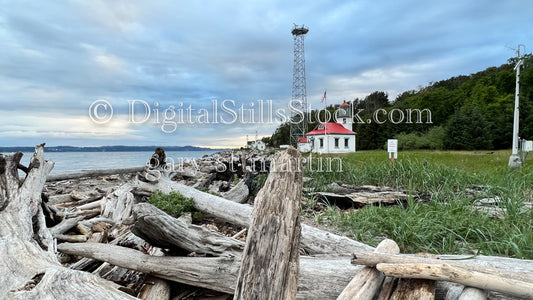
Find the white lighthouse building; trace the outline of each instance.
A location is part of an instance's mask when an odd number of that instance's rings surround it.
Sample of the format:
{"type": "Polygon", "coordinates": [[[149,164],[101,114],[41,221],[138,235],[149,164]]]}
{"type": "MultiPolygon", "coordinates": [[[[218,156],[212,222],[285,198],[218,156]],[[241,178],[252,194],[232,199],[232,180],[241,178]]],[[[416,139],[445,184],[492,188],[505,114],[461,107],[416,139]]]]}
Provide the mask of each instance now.
{"type": "Polygon", "coordinates": [[[314,129],[306,134],[305,138],[300,138],[300,143],[299,148],[302,151],[310,151],[316,153],[347,153],[356,151],[356,133],[351,130],[353,122],[350,106],[345,100],[339,107],[336,112],[336,122],[319,123],[314,129]]]}

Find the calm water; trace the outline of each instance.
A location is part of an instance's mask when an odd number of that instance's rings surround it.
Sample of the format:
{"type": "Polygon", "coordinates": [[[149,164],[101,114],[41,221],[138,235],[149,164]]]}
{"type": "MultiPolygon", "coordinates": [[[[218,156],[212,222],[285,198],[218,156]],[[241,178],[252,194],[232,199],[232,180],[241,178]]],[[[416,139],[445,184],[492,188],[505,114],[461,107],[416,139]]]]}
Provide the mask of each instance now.
{"type": "MultiPolygon", "coordinates": [[[[145,165],[153,153],[152,151],[140,151],[138,152],[45,152],[45,158],[54,161],[55,165],[51,173],[58,173],[72,171],[99,169],[136,167],[145,165]]],[[[213,153],[218,151],[168,151],[166,154],[168,163],[172,160],[176,162],[189,158],[199,158],[204,155],[213,153]]],[[[33,153],[29,152],[25,152],[21,162],[23,165],[27,166],[33,153]]]]}

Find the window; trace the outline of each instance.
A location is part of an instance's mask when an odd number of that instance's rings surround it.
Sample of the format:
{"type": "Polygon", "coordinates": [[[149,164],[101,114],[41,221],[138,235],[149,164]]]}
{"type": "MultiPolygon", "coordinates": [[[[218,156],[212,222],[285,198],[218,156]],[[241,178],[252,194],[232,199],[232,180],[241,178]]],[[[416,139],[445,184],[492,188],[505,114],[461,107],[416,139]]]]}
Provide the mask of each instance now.
{"type": "Polygon", "coordinates": [[[335,148],[338,149],[339,147],[339,138],[335,138],[335,148]]]}
{"type": "Polygon", "coordinates": [[[345,148],[349,148],[349,138],[345,138],[344,141],[344,146],[345,148]]]}
{"type": "Polygon", "coordinates": [[[343,124],[346,124],[346,118],[343,118],[343,124]]]}
{"type": "Polygon", "coordinates": [[[323,138],[320,138],[319,140],[319,144],[320,148],[324,148],[324,142],[323,138]]]}

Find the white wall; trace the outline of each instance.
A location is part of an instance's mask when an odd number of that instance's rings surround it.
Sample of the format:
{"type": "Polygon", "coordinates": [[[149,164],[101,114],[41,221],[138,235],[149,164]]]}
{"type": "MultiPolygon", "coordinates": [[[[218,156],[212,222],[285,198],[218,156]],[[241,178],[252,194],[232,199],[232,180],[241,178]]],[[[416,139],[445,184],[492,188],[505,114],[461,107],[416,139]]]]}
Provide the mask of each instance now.
{"type": "Polygon", "coordinates": [[[298,150],[301,152],[309,152],[313,149],[311,149],[311,144],[309,143],[298,143],[298,150]]]}
{"type": "Polygon", "coordinates": [[[313,136],[314,140],[312,151],[316,153],[344,153],[355,152],[356,150],[355,146],[356,142],[356,135],[348,135],[332,134],[327,136],[321,135],[317,135],[313,136]],[[338,138],[338,147],[335,147],[335,139],[338,138]],[[348,147],[345,147],[345,139],[348,139],[348,147]],[[324,140],[323,141],[323,147],[320,147],[320,139],[324,140]]]}

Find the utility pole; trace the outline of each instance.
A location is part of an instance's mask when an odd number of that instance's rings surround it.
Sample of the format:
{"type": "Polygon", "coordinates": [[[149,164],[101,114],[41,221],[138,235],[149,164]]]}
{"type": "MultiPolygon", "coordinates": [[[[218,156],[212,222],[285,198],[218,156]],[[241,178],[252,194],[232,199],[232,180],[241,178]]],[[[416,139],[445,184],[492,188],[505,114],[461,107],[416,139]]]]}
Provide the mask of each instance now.
{"type": "Polygon", "coordinates": [[[520,68],[523,64],[523,57],[521,56],[520,49],[521,45],[525,50],[525,45],[519,44],[517,49],[512,49],[516,51],[518,56],[518,60],[514,68],[516,72],[515,102],[513,130],[512,152],[509,160],[509,167],[515,168],[523,166],[522,165],[521,157],[518,154],[519,115],[519,88],[520,72],[520,68]]]}

